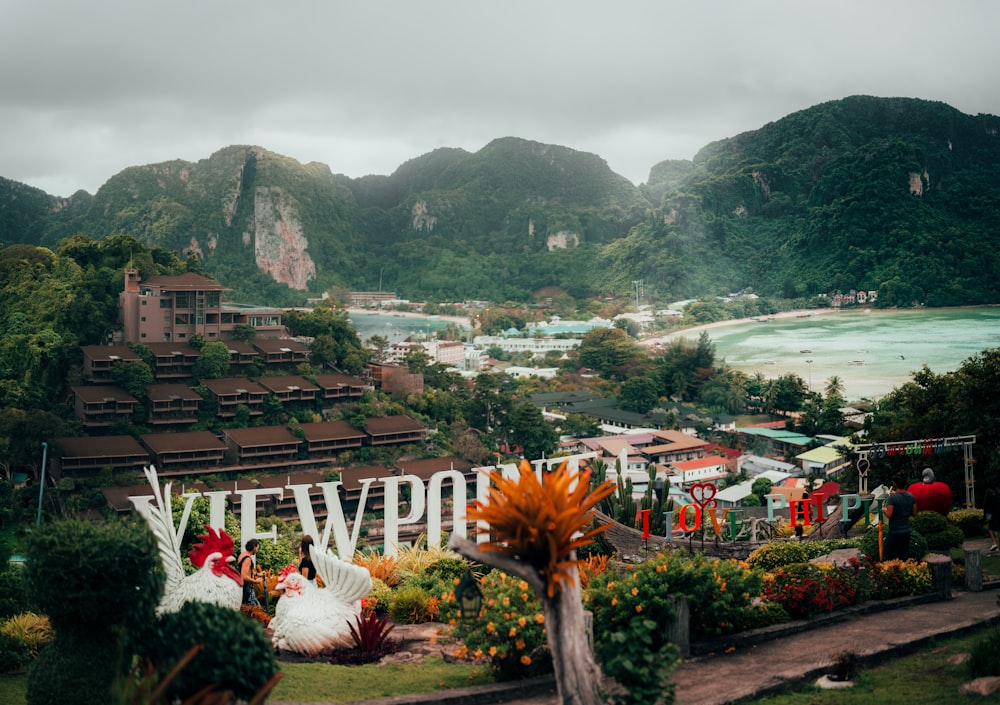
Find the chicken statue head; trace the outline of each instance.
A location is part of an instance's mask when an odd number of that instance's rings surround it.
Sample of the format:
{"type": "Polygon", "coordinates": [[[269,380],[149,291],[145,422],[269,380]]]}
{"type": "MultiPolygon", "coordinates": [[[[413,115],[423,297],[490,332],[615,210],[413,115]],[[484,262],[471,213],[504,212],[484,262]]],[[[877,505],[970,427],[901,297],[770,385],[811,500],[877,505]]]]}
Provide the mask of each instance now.
{"type": "Polygon", "coordinates": [[[183,529],[174,526],[171,503],[170,482],[164,488],[160,487],[155,467],[150,466],[144,470],[156,501],[137,507],[153,532],[166,577],[163,596],[157,610],[159,614],[178,611],[187,601],[199,601],[239,610],[242,600],[242,579],[229,563],[233,561],[234,542],[225,532],[207,527],[207,533],[200,537],[200,542],[187,553],[197,571],[190,575],[185,575],[180,546],[183,529]]]}
{"type": "Polygon", "coordinates": [[[201,569],[207,565],[215,576],[228,578],[232,580],[238,585],[242,585],[241,577],[231,564],[235,561],[234,552],[234,542],[225,530],[217,530],[210,526],[205,525],[207,533],[198,537],[200,543],[194,545],[188,553],[189,558],[195,567],[201,569]]]}

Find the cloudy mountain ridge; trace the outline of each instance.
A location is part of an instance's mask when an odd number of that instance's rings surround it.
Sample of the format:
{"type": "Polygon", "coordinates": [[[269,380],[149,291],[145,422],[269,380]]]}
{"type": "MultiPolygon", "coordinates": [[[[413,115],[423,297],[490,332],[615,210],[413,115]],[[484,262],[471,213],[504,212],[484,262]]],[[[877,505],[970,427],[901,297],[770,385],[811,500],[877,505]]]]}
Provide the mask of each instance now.
{"type": "Polygon", "coordinates": [[[635,187],[597,155],[511,137],[496,139],[475,153],[445,147],[407,161],[389,176],[346,177],[317,162],[303,164],[256,146],[229,146],[196,163],[177,161],[131,167],[110,178],[94,196],[81,192],[60,200],[21,184],[0,179],[0,242],[57,245],[61,238],[80,234],[96,239],[121,234],[198,259],[199,267],[234,290],[234,299],[291,305],[333,287],[392,290],[413,299],[525,299],[545,286],[579,297],[631,291],[633,280],[642,279],[647,293],[664,300],[746,288],[776,296],[802,296],[858,288],[879,290],[883,301],[897,305],[979,303],[1000,301],[996,283],[1000,200],[1000,119],[989,115],[969,116],[934,101],[857,96],[799,111],[755,130],[706,145],[692,160],[656,163],[646,184],[635,187]]]}

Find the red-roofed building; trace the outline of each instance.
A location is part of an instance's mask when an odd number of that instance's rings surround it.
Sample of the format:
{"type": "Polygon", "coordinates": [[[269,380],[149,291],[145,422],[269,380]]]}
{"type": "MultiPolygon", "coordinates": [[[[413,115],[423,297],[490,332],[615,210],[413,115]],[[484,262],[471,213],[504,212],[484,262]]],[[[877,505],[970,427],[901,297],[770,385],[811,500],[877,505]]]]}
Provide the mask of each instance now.
{"type": "Polygon", "coordinates": [[[730,475],[730,471],[724,458],[716,456],[711,456],[690,460],[674,462],[667,464],[667,475],[670,485],[687,488],[690,484],[704,482],[717,483],[724,478],[730,475]]]}

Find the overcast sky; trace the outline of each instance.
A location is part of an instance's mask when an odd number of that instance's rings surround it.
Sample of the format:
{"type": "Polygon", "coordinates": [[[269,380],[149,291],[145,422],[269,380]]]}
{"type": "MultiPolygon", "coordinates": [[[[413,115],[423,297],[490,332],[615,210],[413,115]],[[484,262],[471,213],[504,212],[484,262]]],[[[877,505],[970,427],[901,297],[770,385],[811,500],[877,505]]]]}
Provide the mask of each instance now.
{"type": "Polygon", "coordinates": [[[690,159],[704,144],[750,130],[817,103],[857,94],[941,100],[966,113],[1000,114],[1000,2],[989,0],[873,0],[814,2],[807,0],[566,1],[386,0],[168,0],[0,0],[0,175],[64,197],[81,188],[93,193],[108,179],[128,166],[178,159],[197,161],[230,144],[254,144],[304,162],[318,161],[349,177],[391,173],[403,162],[444,146],[476,151],[497,137],[514,136],[597,154],[635,184],[646,181],[651,166],[665,159],[690,159]]]}

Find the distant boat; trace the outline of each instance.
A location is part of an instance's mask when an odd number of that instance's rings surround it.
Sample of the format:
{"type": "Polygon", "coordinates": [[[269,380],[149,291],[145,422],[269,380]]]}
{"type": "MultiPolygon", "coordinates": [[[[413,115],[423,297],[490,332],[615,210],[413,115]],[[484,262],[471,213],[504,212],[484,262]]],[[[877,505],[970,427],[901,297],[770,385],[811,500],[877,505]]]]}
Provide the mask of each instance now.
{"type": "Polygon", "coordinates": [[[863,360],[852,360],[847,364],[857,366],[864,365],[867,363],[863,360]]]}
{"type": "Polygon", "coordinates": [[[800,353],[806,354],[810,354],[814,351],[811,349],[802,349],[801,348],[800,353]]]}
{"type": "Polygon", "coordinates": [[[773,360],[765,360],[764,363],[766,365],[775,365],[777,361],[773,360]]]}

